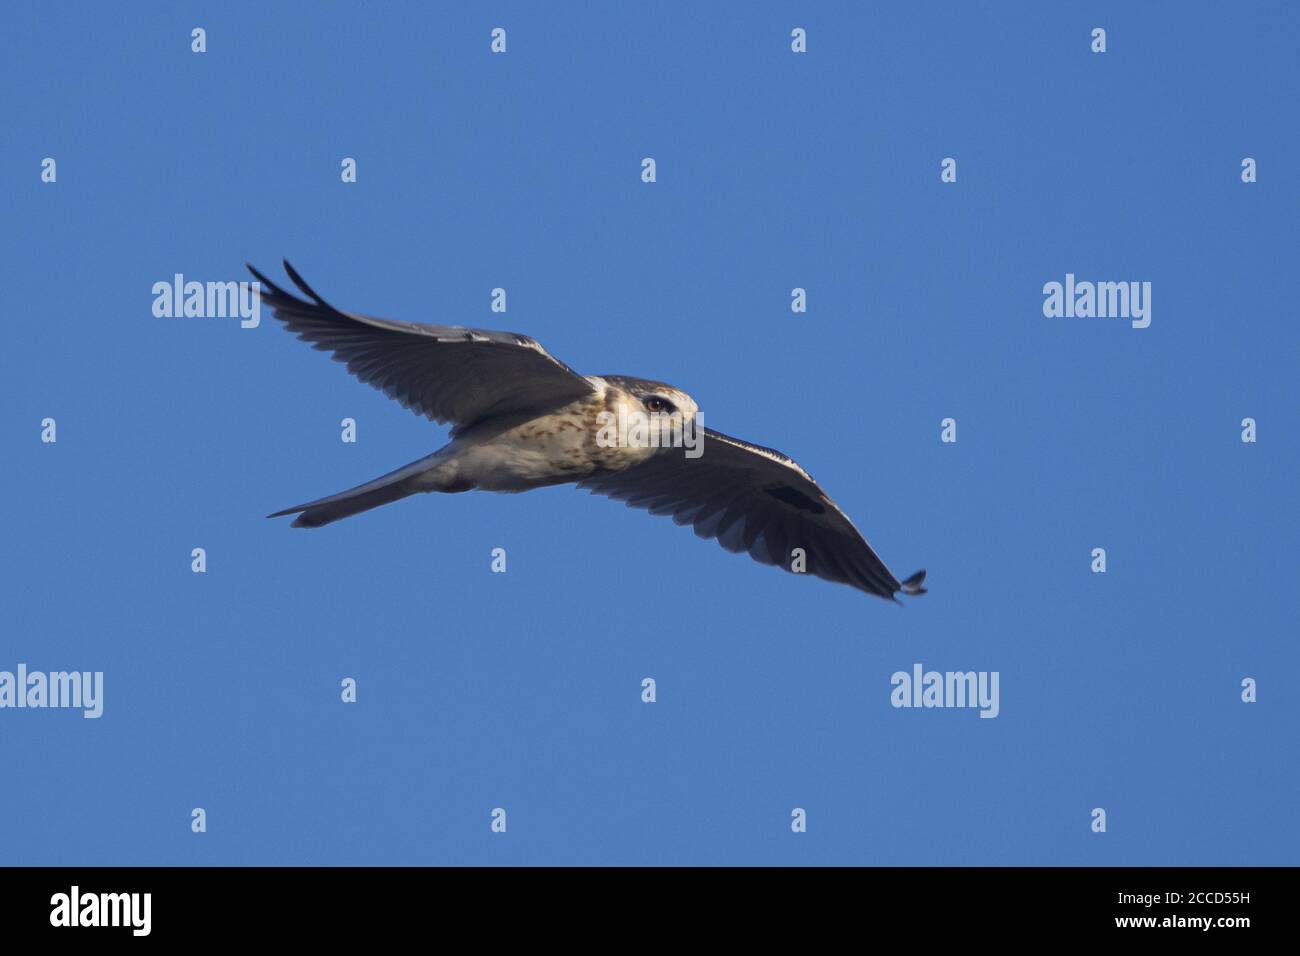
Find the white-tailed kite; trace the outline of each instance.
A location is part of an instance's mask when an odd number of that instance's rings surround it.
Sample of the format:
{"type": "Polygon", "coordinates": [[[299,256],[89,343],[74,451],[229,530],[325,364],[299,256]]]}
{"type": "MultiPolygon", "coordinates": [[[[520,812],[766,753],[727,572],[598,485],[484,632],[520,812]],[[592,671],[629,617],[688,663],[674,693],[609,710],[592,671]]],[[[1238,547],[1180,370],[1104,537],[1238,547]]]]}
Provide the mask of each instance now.
{"type": "Polygon", "coordinates": [[[702,427],[695,457],[679,445],[699,412],[696,402],[683,391],[660,382],[621,376],[582,376],[552,356],[531,337],[513,333],[393,321],[337,310],[318,296],[286,261],[285,270],[306,299],[287,293],[249,266],[261,285],[261,298],[289,331],[346,365],[351,374],[432,421],[452,424],[449,443],[436,452],[361,486],[277,512],[269,517],[296,515],[294,527],[318,527],[419,492],[520,491],[568,482],[693,527],[699,537],[717,539],[725,549],[792,572],[805,572],[892,600],[897,593],[923,594],[924,569],[899,583],[848,518],[799,465],[783,454],[702,427]],[[611,423],[632,420],[635,427],[617,431],[611,423]]]}

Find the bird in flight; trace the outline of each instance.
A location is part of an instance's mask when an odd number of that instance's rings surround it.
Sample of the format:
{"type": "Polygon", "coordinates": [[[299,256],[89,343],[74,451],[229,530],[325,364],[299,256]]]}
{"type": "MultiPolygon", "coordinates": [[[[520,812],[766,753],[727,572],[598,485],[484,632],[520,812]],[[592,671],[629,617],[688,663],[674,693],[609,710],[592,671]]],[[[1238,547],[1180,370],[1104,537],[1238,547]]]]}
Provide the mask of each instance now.
{"type": "Polygon", "coordinates": [[[394,321],[339,310],[322,300],[286,260],[283,267],[303,297],[286,292],[249,265],[261,287],[260,296],[287,330],[346,365],[349,372],[428,420],[451,424],[450,442],[438,451],[355,488],[279,511],[268,517],[296,515],[293,527],[316,528],[420,492],[522,491],[566,482],[693,527],[699,537],[716,539],[724,549],[797,573],[804,572],[897,602],[896,594],[923,595],[924,569],[899,582],[844,513],[799,464],[779,452],[704,428],[690,429],[700,409],[690,395],[665,383],[624,376],[582,376],[555,358],[531,337],[514,333],[394,321]],[[682,447],[694,433],[696,447],[682,447]]]}

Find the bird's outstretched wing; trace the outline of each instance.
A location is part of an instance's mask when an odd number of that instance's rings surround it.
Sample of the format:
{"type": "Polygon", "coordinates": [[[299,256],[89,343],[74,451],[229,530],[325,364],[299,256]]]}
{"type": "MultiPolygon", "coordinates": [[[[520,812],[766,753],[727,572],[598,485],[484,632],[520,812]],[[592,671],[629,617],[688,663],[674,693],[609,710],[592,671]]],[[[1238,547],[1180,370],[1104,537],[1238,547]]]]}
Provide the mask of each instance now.
{"type": "Polygon", "coordinates": [[[798,572],[794,551],[801,548],[806,562],[802,570],[832,582],[844,583],[868,593],[891,599],[898,592],[924,594],[924,570],[899,583],[848,518],[799,465],[781,453],[704,428],[702,455],[689,459],[680,448],[665,448],[644,462],[619,472],[605,472],[579,482],[578,486],[659,515],[671,515],[677,525],[692,525],[701,538],[716,538],[725,549],[735,553],[747,552],[756,561],[798,572]]]}
{"type": "Polygon", "coordinates": [[[527,410],[541,412],[563,406],[595,391],[587,380],[551,356],[535,339],[516,333],[401,322],[340,311],[319,298],[286,260],[284,269],[306,299],[287,293],[251,266],[247,266],[261,284],[261,298],[290,332],[347,365],[348,371],[416,413],[435,421],[454,424],[453,433],[484,418],[527,410]]]}

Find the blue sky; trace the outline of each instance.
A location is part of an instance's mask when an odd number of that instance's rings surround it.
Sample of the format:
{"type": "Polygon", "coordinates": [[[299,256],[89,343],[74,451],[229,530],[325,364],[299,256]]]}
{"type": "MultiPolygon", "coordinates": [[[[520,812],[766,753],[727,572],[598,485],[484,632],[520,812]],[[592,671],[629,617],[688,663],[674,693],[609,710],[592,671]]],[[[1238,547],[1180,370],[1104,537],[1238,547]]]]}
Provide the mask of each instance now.
{"type": "Polygon", "coordinates": [[[3,362],[6,516],[0,669],[104,671],[104,714],[0,709],[0,863],[39,864],[1296,864],[1297,611],[1297,244],[1295,7],[1290,4],[779,4],[387,5],[234,3],[123,9],[91,4],[5,4],[0,211],[11,237],[0,270],[10,337],[3,362]],[[579,371],[663,378],[694,394],[709,426],[787,451],[816,476],[899,576],[928,567],[930,594],[898,608],[840,586],[778,574],[640,512],[563,487],[518,495],[420,496],[319,531],[292,530],[267,512],[358,484],[441,446],[444,435],[277,328],[151,314],[153,282],[240,279],[245,259],[278,277],[285,256],[337,306],[404,319],[522,330],[579,371]],[[1000,673],[1000,714],[891,708],[889,676],[914,665],[1000,673]],[[1042,285],[1065,278],[1152,282],[1152,323],[1044,317],[1042,285]],[[508,314],[488,311],[493,287],[508,289],[508,314]],[[790,52],[792,28],[807,28],[808,53],[790,52]],[[790,312],[793,287],[807,288],[808,313],[790,312]],[[1241,182],[1242,157],[1258,160],[1258,183],[1241,182]],[[357,183],[340,182],[342,157],[357,159],[357,183]],[[339,441],[342,418],[357,419],[358,442],[339,441]],[[958,160],[957,183],[939,182],[944,157],[958,160]],[[488,51],[495,26],[507,29],[507,53],[488,51]],[[357,703],[339,701],[343,677],[358,681],[357,703]],[[1258,703],[1240,701],[1244,677],[1258,681],[1258,703]],[[192,548],[206,548],[208,571],[191,573],[192,548]],[[1258,421],[1258,442],[1241,442],[1242,418],[1258,421]],[[507,809],[507,833],[489,832],[495,807],[507,809]],[[508,573],[488,569],[496,547],[507,549],[508,573]],[[1107,573],[1089,571],[1095,547],[1107,549],[1107,573]],[[1089,51],[1096,26],[1107,29],[1107,53],[1089,51]],[[207,833],[190,832],[194,807],[207,810],[207,833]],[[640,182],[645,156],[656,158],[657,183],[640,182]],[[939,441],[945,417],[957,420],[957,443],[939,441]],[[807,810],[807,833],[790,831],[794,807],[807,810]],[[657,680],[657,702],[641,702],[642,678],[657,680]],[[207,29],[207,53],[190,52],[196,26],[207,29]],[[57,444],[40,441],[45,417],[57,420],[57,444]]]}

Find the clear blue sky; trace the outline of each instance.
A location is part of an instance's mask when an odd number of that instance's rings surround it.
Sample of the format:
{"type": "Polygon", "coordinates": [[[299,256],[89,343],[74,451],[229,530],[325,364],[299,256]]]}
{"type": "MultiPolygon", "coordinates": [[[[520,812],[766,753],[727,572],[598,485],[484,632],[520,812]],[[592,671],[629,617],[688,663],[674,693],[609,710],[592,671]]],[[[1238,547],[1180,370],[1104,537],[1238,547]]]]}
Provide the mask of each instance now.
{"type": "Polygon", "coordinates": [[[827,864],[1297,864],[1297,368],[1297,10],[1294,4],[774,4],[394,5],[238,3],[197,5],[5,4],[0,210],[9,239],[3,259],[4,606],[0,668],[104,671],[104,714],[0,709],[0,862],[27,864],[827,864]],[[928,567],[930,594],[899,609],[844,587],[777,574],[646,514],[563,487],[521,495],[420,496],[319,531],[292,530],[267,512],[368,480],[440,446],[446,433],[369,389],[275,324],[152,316],[153,282],[240,279],[246,258],[276,276],[284,256],[338,306],[402,319],[527,331],[577,370],[665,379],[693,393],[712,427],[787,451],[819,478],[899,576],[928,567]],[[999,671],[1001,715],[890,707],[890,675],[920,662],[928,669],[999,671]],[[1153,323],[1044,318],[1042,285],[1065,278],[1151,281],[1153,323]],[[790,312],[791,288],[808,289],[808,313],[790,312]],[[496,286],[509,290],[506,316],[488,310],[496,286]],[[358,703],[340,702],[341,678],[358,680],[358,703]],[[342,157],[358,160],[358,183],[340,182],[342,157]],[[488,51],[494,26],[507,29],[507,54],[488,51]],[[358,443],[339,441],[342,418],[358,420],[358,443]],[[940,443],[942,418],[957,419],[958,443],[940,443]],[[808,29],[808,53],[790,52],[794,26],[808,29]],[[942,158],[958,160],[958,182],[940,183],[942,158]],[[1258,160],[1258,183],[1241,182],[1242,157],[1258,160]],[[192,548],[207,549],[208,572],[190,573],[192,548]],[[1258,703],[1240,701],[1242,678],[1258,680],[1258,703]],[[792,808],[808,811],[808,833],[790,832],[792,808]],[[208,833],[190,832],[192,808],[206,808],[208,833]],[[488,830],[493,807],[509,814],[505,835],[488,830]],[[206,28],[208,53],[190,52],[193,27],[206,28]],[[1107,28],[1107,53],[1089,52],[1095,26],[1107,28]],[[1107,573],[1089,572],[1093,548],[1107,549],[1107,573]],[[489,572],[495,547],[507,549],[508,573],[489,572]],[[40,442],[43,418],[57,419],[57,444],[40,442]],[[42,158],[57,159],[57,183],[41,183],[42,158]],[[641,703],[642,678],[657,680],[658,702],[641,703]],[[1106,834],[1089,830],[1094,806],[1108,812],[1106,834]],[[1258,443],[1239,440],[1246,416],[1258,421],[1258,443]],[[657,183],[639,180],[645,156],[657,159],[657,183]]]}

